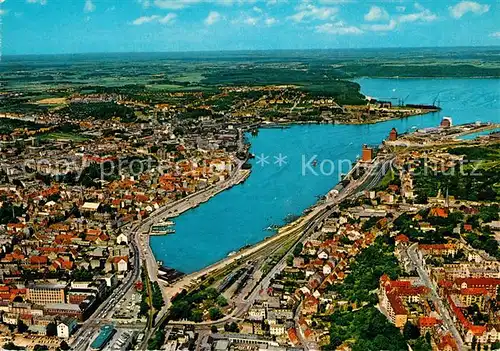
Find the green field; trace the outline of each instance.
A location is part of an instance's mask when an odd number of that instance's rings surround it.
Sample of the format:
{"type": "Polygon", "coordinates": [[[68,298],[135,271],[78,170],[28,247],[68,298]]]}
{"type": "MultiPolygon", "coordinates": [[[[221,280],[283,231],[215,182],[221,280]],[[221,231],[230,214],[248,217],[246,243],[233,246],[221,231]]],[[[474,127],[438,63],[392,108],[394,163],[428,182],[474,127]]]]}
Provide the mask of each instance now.
{"type": "Polygon", "coordinates": [[[75,133],[53,132],[55,133],[50,133],[41,135],[40,138],[42,140],[53,140],[57,141],[62,140],[68,140],[76,142],[81,142],[89,140],[89,138],[83,136],[76,133],[75,133]]]}
{"type": "Polygon", "coordinates": [[[397,77],[401,78],[430,77],[500,77],[500,47],[482,48],[370,49],[358,50],[259,51],[184,53],[88,54],[65,56],[6,56],[0,66],[0,93],[22,92],[21,96],[1,100],[0,111],[23,113],[43,113],[56,107],[37,105],[36,101],[49,97],[68,97],[74,94],[105,93],[114,93],[126,95],[131,99],[152,103],[169,103],[174,102],[170,93],[200,91],[209,94],[220,94],[220,87],[232,86],[294,85],[312,97],[331,97],[341,104],[359,104],[364,103],[358,84],[348,81],[360,77],[397,77]]]}

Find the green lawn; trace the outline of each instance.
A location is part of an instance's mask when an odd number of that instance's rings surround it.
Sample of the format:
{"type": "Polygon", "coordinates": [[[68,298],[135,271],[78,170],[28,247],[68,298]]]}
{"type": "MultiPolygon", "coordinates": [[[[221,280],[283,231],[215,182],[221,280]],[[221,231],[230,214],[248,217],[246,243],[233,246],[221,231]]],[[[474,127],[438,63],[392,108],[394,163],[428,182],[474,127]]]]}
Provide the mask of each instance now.
{"type": "Polygon", "coordinates": [[[42,135],[41,134],[41,139],[44,140],[70,140],[76,142],[81,142],[89,140],[89,138],[73,133],[53,132],[54,133],[50,133],[42,135]]]}

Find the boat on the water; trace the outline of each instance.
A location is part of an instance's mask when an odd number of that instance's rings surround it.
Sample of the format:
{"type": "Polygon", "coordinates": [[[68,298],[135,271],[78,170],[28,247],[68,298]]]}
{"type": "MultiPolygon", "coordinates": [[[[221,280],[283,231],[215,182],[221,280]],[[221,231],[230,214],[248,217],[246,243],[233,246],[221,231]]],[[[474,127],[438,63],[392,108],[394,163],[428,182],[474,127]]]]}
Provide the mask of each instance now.
{"type": "Polygon", "coordinates": [[[151,236],[159,236],[171,234],[175,233],[175,229],[169,228],[170,229],[158,230],[153,230],[148,234],[151,236]]]}
{"type": "Polygon", "coordinates": [[[155,236],[171,234],[175,233],[175,229],[171,228],[175,223],[171,221],[167,221],[165,222],[159,223],[152,226],[151,227],[149,235],[155,236]]]}

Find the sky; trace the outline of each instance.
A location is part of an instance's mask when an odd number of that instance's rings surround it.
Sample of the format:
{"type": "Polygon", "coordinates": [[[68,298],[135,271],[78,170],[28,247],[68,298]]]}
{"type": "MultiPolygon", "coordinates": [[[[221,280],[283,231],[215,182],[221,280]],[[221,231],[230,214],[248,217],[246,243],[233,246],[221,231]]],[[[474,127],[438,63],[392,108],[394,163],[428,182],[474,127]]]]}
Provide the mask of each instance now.
{"type": "Polygon", "coordinates": [[[470,1],[442,0],[427,0],[418,2],[402,0],[154,0],[0,0],[0,19],[1,51],[2,55],[23,54],[44,54],[106,52],[149,52],[288,49],[329,49],[389,47],[484,46],[500,45],[500,1],[492,0],[470,1]]]}

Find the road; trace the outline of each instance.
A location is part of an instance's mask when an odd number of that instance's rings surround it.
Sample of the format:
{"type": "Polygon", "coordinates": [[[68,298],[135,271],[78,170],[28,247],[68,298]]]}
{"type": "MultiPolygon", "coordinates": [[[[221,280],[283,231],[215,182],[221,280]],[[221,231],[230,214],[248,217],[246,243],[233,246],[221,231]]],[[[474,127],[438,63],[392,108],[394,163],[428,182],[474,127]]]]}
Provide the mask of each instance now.
{"type": "Polygon", "coordinates": [[[435,305],[438,306],[440,314],[446,327],[452,334],[460,350],[466,350],[462,339],[451,317],[450,316],[449,311],[443,303],[442,299],[438,295],[432,282],[426,270],[422,261],[418,257],[417,251],[418,247],[418,243],[415,243],[409,247],[407,251],[410,258],[417,268],[417,272],[420,278],[425,285],[425,286],[429,288],[431,292],[431,298],[435,305]]]}
{"type": "MultiPolygon", "coordinates": [[[[370,170],[363,175],[360,179],[351,181],[338,195],[329,201],[318,205],[305,215],[294,222],[281,228],[276,235],[263,241],[260,243],[237,254],[224,259],[202,270],[184,277],[172,286],[168,288],[168,295],[172,297],[183,289],[188,289],[199,280],[207,275],[220,270],[235,262],[239,261],[244,262],[249,256],[262,250],[279,240],[296,236],[298,242],[303,242],[314,232],[315,228],[327,218],[337,209],[334,207],[347,198],[357,193],[359,188],[367,182],[370,187],[373,183],[377,184],[392,164],[393,158],[383,159],[381,164],[375,162],[370,170]]],[[[231,320],[237,319],[245,313],[258,297],[259,291],[268,287],[271,281],[276,274],[286,266],[286,257],[293,252],[294,244],[289,250],[261,281],[259,285],[255,287],[250,296],[241,303],[233,310],[231,314],[218,321],[209,321],[197,323],[187,321],[185,322],[174,322],[175,324],[208,325],[219,324],[231,320]]]]}
{"type": "MultiPolygon", "coordinates": [[[[130,241],[130,246],[133,253],[133,261],[131,265],[131,270],[126,276],[121,284],[113,292],[80,327],[70,340],[71,347],[75,350],[85,350],[92,340],[88,339],[97,332],[103,322],[104,317],[112,313],[118,301],[124,297],[127,293],[140,278],[140,269],[142,259],[146,262],[149,277],[152,282],[158,281],[158,266],[149,244],[149,236],[141,237],[141,233],[148,232],[151,225],[165,218],[169,218],[177,216],[183,212],[203,202],[207,201],[212,197],[224,190],[245,180],[249,172],[240,170],[244,162],[238,161],[231,177],[222,183],[211,186],[199,192],[189,195],[184,198],[166,205],[157,210],[144,220],[136,223],[129,224],[122,228],[127,235],[130,241]]],[[[158,315],[158,321],[166,312],[166,306],[158,315]]],[[[168,301],[169,296],[164,293],[164,300],[168,301]]]]}
{"type": "Polygon", "coordinates": [[[121,285],[116,288],[112,293],[80,327],[70,340],[70,344],[73,350],[85,350],[92,340],[89,339],[100,327],[102,317],[108,315],[113,309],[118,301],[123,298],[136,281],[139,279],[140,271],[140,262],[138,246],[134,236],[132,236],[131,246],[134,259],[132,265],[132,270],[127,275],[121,285]]]}
{"type": "MultiPolygon", "coordinates": [[[[122,298],[139,278],[141,259],[146,262],[149,277],[152,282],[157,281],[158,266],[150,247],[147,234],[143,238],[140,233],[147,233],[152,224],[166,218],[174,217],[208,199],[220,192],[244,180],[249,173],[240,170],[244,162],[238,162],[237,166],[230,179],[225,182],[216,185],[160,208],[143,221],[128,226],[128,232],[134,254],[134,262],[131,272],[127,275],[122,284],[96,311],[82,326],[74,337],[72,345],[75,350],[83,350],[88,345],[90,336],[96,332],[101,322],[99,318],[111,312],[115,306],[116,302],[122,298]]],[[[200,271],[191,274],[184,277],[170,286],[163,286],[162,291],[165,303],[164,307],[158,314],[156,319],[155,328],[146,331],[145,343],[149,339],[165,316],[169,307],[169,300],[179,292],[191,286],[210,273],[218,271],[240,260],[244,260],[248,257],[287,237],[304,233],[303,238],[307,237],[307,233],[328,216],[332,204],[338,203],[354,193],[358,188],[372,176],[373,172],[369,172],[360,179],[353,181],[336,197],[329,202],[319,205],[298,220],[280,229],[276,235],[254,246],[216,263],[200,271]]],[[[228,318],[233,318],[244,313],[253,302],[257,296],[258,289],[255,290],[244,304],[234,311],[228,318]]],[[[287,255],[284,255],[282,259],[261,282],[261,286],[268,285],[272,278],[284,263],[287,255]]],[[[378,182],[385,173],[379,174],[381,170],[387,170],[386,166],[380,167],[376,168],[375,176],[376,180],[372,178],[370,183],[378,182]]],[[[383,165],[391,161],[384,161],[383,165]]]]}

